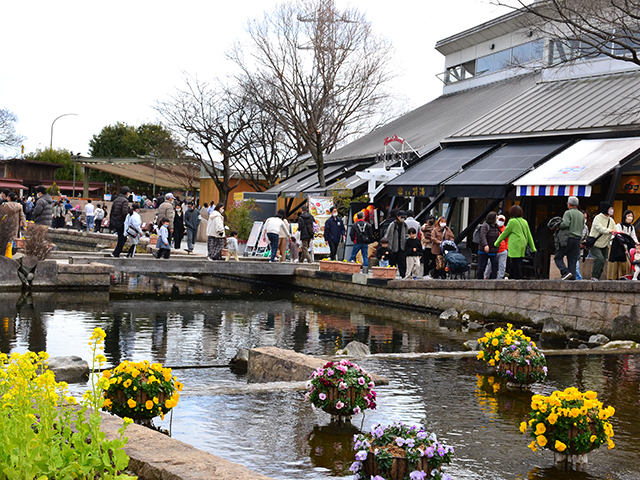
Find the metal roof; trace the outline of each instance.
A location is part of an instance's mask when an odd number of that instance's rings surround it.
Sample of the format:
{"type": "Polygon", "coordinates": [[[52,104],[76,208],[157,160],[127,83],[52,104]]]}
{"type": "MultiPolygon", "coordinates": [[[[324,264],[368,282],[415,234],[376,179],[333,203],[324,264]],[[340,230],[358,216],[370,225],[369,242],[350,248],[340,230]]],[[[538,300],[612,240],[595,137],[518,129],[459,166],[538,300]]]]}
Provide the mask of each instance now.
{"type": "Polygon", "coordinates": [[[618,74],[604,75],[546,82],[542,82],[520,95],[514,97],[455,133],[448,140],[466,140],[473,139],[492,140],[498,137],[503,140],[507,139],[511,136],[526,137],[554,135],[569,135],[593,133],[610,133],[616,131],[637,131],[640,127],[640,70],[618,74]]]}
{"type": "Polygon", "coordinates": [[[529,74],[439,97],[333,152],[325,158],[329,161],[343,159],[372,158],[384,151],[383,143],[385,138],[397,135],[405,139],[422,156],[437,147],[440,141],[487,114],[504,103],[516,98],[535,85],[537,75],[529,74]]]}

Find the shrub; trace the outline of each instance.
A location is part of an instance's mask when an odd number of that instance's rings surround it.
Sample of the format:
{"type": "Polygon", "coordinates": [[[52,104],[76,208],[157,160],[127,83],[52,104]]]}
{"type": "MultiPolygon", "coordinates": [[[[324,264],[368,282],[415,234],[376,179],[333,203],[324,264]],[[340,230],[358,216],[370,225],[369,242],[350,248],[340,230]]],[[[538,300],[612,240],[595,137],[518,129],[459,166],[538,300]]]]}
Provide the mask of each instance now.
{"type": "Polygon", "coordinates": [[[246,240],[248,239],[253,226],[254,220],[252,216],[252,212],[256,212],[260,210],[254,199],[249,199],[249,200],[233,202],[225,212],[226,221],[230,229],[238,232],[238,239],[242,240],[246,240]]]}

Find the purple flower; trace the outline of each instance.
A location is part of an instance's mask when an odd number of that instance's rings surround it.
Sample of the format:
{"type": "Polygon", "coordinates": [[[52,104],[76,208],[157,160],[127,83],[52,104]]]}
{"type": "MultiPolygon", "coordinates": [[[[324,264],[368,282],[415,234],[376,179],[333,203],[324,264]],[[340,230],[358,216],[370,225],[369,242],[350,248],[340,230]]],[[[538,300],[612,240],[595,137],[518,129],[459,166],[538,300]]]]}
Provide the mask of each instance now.
{"type": "Polygon", "coordinates": [[[427,438],[427,433],[425,431],[421,431],[417,433],[417,437],[422,440],[423,440],[427,438]]]}
{"type": "Polygon", "coordinates": [[[413,439],[411,438],[405,440],[405,445],[411,448],[413,448],[415,445],[415,443],[413,439]]]}
{"type": "Polygon", "coordinates": [[[327,398],[326,394],[324,393],[320,393],[319,395],[319,399],[323,401],[327,398]]]}
{"type": "Polygon", "coordinates": [[[349,469],[351,472],[355,474],[355,473],[359,472],[362,467],[362,463],[360,461],[357,461],[353,462],[349,469]]]}
{"type": "Polygon", "coordinates": [[[366,383],[364,378],[363,377],[359,377],[358,380],[358,384],[362,386],[366,383]]]}
{"type": "Polygon", "coordinates": [[[426,478],[426,473],[423,471],[414,471],[410,473],[410,479],[413,480],[424,480],[425,476],[426,478]]]}
{"type": "Polygon", "coordinates": [[[378,438],[382,437],[384,434],[384,430],[379,426],[374,430],[373,430],[372,434],[378,438]]]}
{"type": "Polygon", "coordinates": [[[355,456],[356,460],[361,461],[362,461],[366,460],[367,456],[367,451],[363,450],[361,450],[357,452],[355,456]]]}
{"type": "Polygon", "coordinates": [[[447,453],[446,452],[445,448],[441,445],[438,448],[438,455],[442,457],[443,456],[447,453]]]}
{"type": "Polygon", "coordinates": [[[545,366],[543,367],[543,371],[546,375],[548,371],[548,370],[547,366],[545,366]]]}
{"type": "Polygon", "coordinates": [[[404,441],[401,437],[397,437],[395,440],[397,445],[400,447],[402,447],[403,446],[405,442],[404,441]]]}
{"type": "Polygon", "coordinates": [[[512,351],[516,350],[516,345],[512,345],[511,348],[512,351]]]}
{"type": "Polygon", "coordinates": [[[430,458],[432,458],[434,455],[434,447],[430,446],[425,449],[425,455],[430,458]]]}
{"type": "Polygon", "coordinates": [[[371,480],[385,480],[384,477],[380,476],[381,475],[377,475],[373,477],[372,476],[371,480]]]}

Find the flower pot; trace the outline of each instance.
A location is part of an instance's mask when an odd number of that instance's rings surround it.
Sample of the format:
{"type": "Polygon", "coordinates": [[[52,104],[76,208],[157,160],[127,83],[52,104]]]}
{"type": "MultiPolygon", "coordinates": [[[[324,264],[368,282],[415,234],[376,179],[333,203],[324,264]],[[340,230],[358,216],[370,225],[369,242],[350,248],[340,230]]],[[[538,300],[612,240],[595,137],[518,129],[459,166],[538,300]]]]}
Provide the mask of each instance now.
{"type": "Polygon", "coordinates": [[[362,266],[358,263],[350,262],[337,262],[338,264],[336,271],[343,273],[349,274],[360,273],[361,267],[362,266]]]}
{"type": "MultiPolygon", "coordinates": [[[[597,448],[593,443],[590,448],[584,452],[578,453],[575,444],[574,439],[580,435],[587,433],[589,437],[592,435],[596,434],[596,426],[590,423],[588,428],[578,428],[574,426],[570,427],[567,435],[570,441],[566,449],[562,452],[557,452],[551,442],[549,443],[548,448],[556,453],[556,463],[563,462],[574,463],[574,457],[586,454],[597,448]],[[561,458],[564,454],[565,458],[561,458]]],[[[549,433],[549,437],[552,437],[556,426],[549,426],[547,429],[549,433]]],[[[578,461],[579,464],[584,462],[578,461]]]]}
{"type": "Polygon", "coordinates": [[[396,277],[397,267],[371,267],[373,278],[384,279],[395,279],[396,277]]]}
{"type": "Polygon", "coordinates": [[[508,363],[501,361],[498,364],[498,371],[500,375],[510,383],[518,385],[529,385],[536,383],[538,374],[545,375],[542,365],[536,366],[524,364],[515,361],[508,363]]]}
{"type": "MultiPolygon", "coordinates": [[[[338,401],[352,405],[355,403],[358,393],[355,388],[351,387],[345,390],[341,390],[337,387],[330,387],[328,390],[327,396],[331,404],[334,405],[338,401]]],[[[351,415],[351,412],[344,409],[339,409],[334,406],[328,406],[323,408],[324,411],[332,415],[341,416],[346,416],[351,415]]],[[[361,393],[361,397],[366,397],[369,393],[370,389],[364,389],[361,393]]]]}
{"type": "MultiPolygon", "coordinates": [[[[115,404],[116,402],[121,405],[126,404],[128,399],[125,394],[123,390],[118,390],[115,395],[110,395],[106,398],[109,398],[115,404]]],[[[137,395],[134,399],[137,403],[143,405],[149,400],[154,400],[148,396],[146,392],[140,390],[137,395]]],[[[137,415],[131,415],[132,420],[141,420],[151,418],[154,416],[152,415],[135,414],[137,415]]],[[[157,397],[160,404],[164,404],[167,400],[166,396],[164,392],[160,392],[157,397]]]]}
{"type": "Polygon", "coordinates": [[[387,470],[383,470],[379,468],[377,460],[373,452],[369,452],[366,459],[362,463],[362,468],[366,475],[366,479],[372,476],[380,475],[389,480],[402,480],[415,470],[419,471],[423,470],[426,474],[426,478],[430,478],[431,470],[428,464],[428,457],[420,457],[415,468],[410,468],[408,460],[404,457],[398,457],[394,456],[391,467],[387,470]]]}
{"type": "Polygon", "coordinates": [[[319,262],[321,271],[326,271],[331,272],[335,271],[338,265],[336,264],[340,262],[331,261],[327,260],[329,261],[321,261],[319,262]]]}

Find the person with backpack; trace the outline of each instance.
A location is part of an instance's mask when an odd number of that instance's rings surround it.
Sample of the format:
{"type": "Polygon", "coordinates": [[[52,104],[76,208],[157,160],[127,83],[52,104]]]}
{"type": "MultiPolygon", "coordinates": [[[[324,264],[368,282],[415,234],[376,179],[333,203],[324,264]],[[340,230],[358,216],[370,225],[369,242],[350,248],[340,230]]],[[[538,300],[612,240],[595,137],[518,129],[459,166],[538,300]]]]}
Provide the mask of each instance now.
{"type": "Polygon", "coordinates": [[[354,262],[359,251],[362,251],[363,265],[366,269],[368,266],[368,246],[372,241],[373,232],[370,224],[364,220],[364,212],[361,211],[357,213],[357,220],[351,227],[350,237],[354,244],[349,261],[354,262]]]}
{"type": "Polygon", "coordinates": [[[313,259],[309,251],[310,244],[314,237],[314,230],[315,218],[309,213],[309,209],[307,205],[303,205],[301,208],[302,213],[298,217],[297,221],[300,234],[300,238],[302,245],[302,255],[301,264],[306,259],[308,263],[313,263],[313,259]]]}
{"type": "Polygon", "coordinates": [[[490,261],[491,269],[488,279],[496,279],[499,265],[497,254],[499,247],[494,245],[501,232],[497,225],[497,213],[492,211],[487,216],[485,222],[482,223],[480,230],[478,246],[478,262],[477,279],[486,279],[485,269],[490,261]]]}
{"type": "Polygon", "coordinates": [[[391,252],[390,265],[392,266],[396,266],[401,277],[404,278],[406,274],[406,254],[405,250],[406,246],[406,242],[408,235],[408,228],[405,222],[407,217],[405,211],[399,210],[395,219],[388,227],[384,236],[389,240],[389,248],[391,252]]]}

